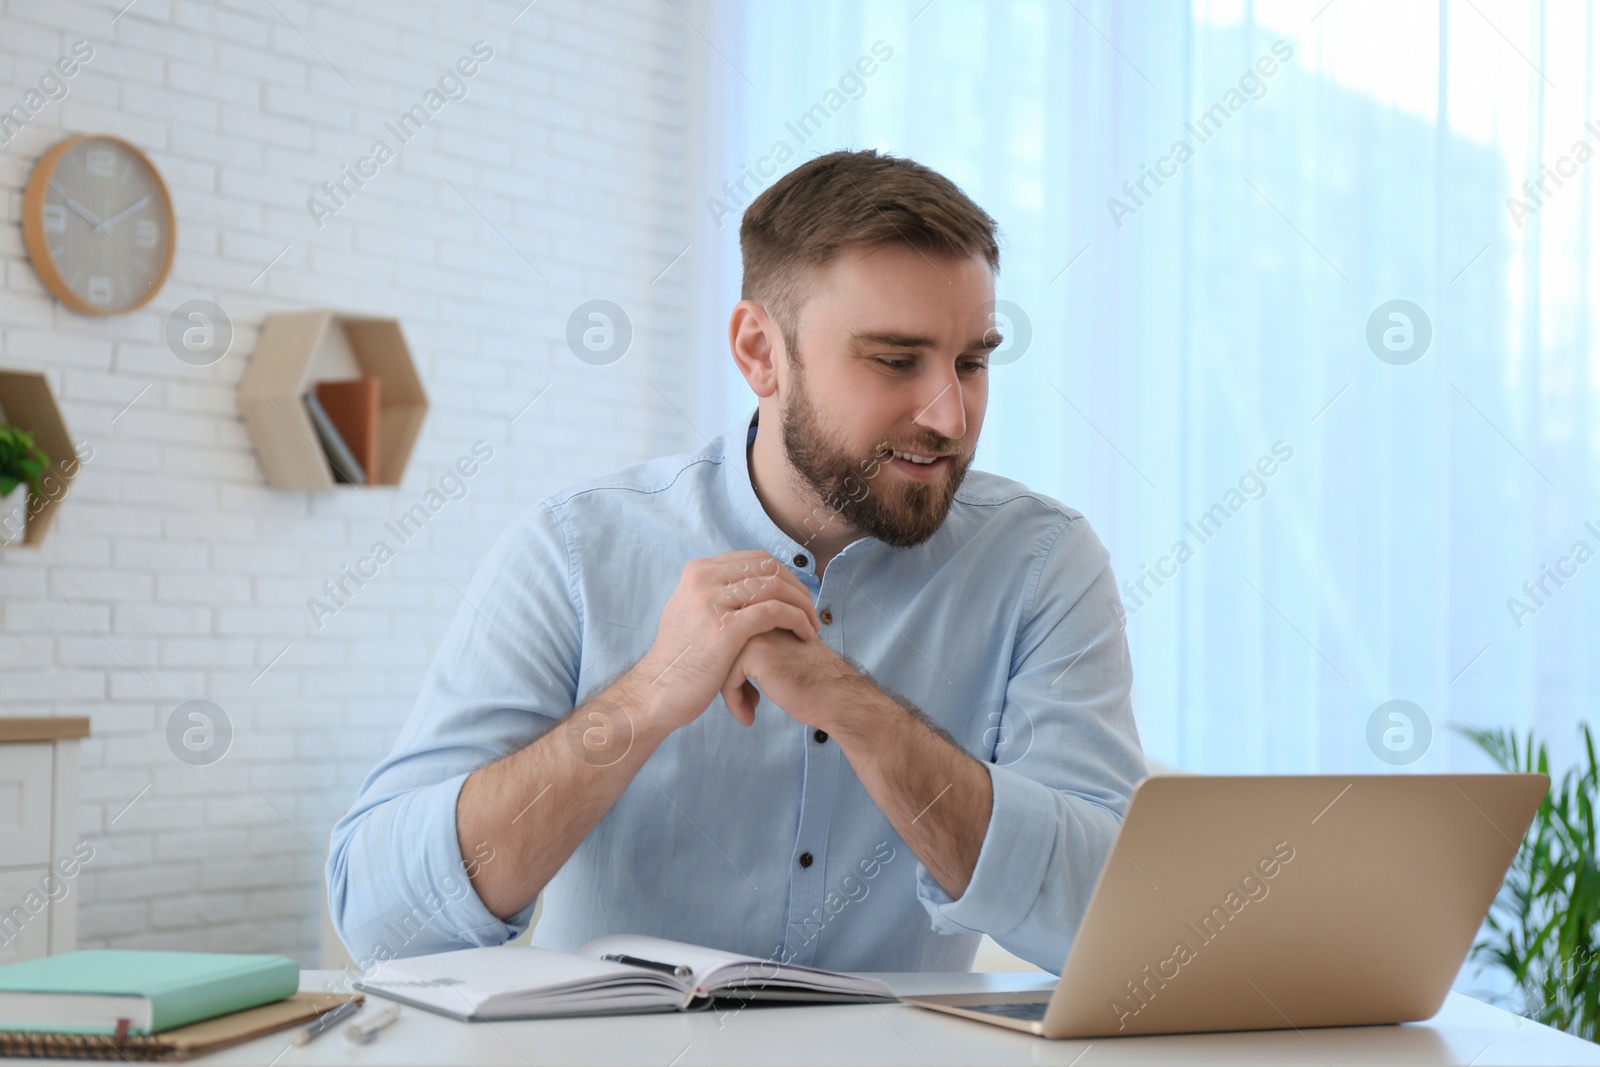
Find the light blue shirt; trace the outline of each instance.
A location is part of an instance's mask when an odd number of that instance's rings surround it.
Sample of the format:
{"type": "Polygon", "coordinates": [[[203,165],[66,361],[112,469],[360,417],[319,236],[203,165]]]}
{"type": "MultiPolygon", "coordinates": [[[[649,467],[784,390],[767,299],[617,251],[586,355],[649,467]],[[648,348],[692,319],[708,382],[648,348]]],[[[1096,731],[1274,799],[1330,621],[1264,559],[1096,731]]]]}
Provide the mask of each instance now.
{"type": "MultiPolygon", "coordinates": [[[[533,944],[568,952],[603,934],[648,934],[831,969],[882,971],[970,971],[981,933],[1048,971],[1059,973],[1134,788],[1147,773],[1130,701],[1132,674],[1122,610],[1107,552],[1081,514],[1012,480],[971,468],[938,532],[913,549],[862,536],[829,562],[820,580],[808,550],[778,529],[753,491],[745,447],[755,435],[756,412],[695,453],[658,458],[559,492],[526,511],[494,544],[465,594],[394,749],[367,777],[354,804],[334,827],[327,871],[332,919],[357,962],[501,943],[527,929],[533,906],[504,922],[485,909],[465,876],[454,816],[458,793],[469,773],[536,740],[575,705],[637,662],[651,646],[661,613],[689,560],[741,549],[763,549],[790,567],[833,621],[820,628],[821,641],[865,670],[882,691],[912,702],[982,763],[993,782],[993,809],[973,875],[959,900],[944,893],[877,807],[840,749],[763,698],[753,727],[739,725],[718,696],[701,716],[665,738],[618,800],[546,886],[533,944]]],[[[497,862],[477,847],[464,851],[469,862],[497,862]]]]}

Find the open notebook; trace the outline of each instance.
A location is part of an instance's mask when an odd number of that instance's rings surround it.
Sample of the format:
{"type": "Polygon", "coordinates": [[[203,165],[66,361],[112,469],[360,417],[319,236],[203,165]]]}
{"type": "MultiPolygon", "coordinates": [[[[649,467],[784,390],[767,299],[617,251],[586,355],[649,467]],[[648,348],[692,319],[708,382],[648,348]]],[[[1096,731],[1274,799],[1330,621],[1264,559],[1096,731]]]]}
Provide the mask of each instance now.
{"type": "Polygon", "coordinates": [[[532,947],[502,946],[470,949],[380,962],[354,987],[371,994],[469,1021],[558,1016],[692,1010],[709,1006],[713,998],[848,1003],[896,1000],[889,987],[880,980],[751,957],[650,936],[625,934],[602,937],[583,946],[574,954],[532,947]],[[661,965],[657,967],[604,960],[605,955],[620,955],[661,965]]]}

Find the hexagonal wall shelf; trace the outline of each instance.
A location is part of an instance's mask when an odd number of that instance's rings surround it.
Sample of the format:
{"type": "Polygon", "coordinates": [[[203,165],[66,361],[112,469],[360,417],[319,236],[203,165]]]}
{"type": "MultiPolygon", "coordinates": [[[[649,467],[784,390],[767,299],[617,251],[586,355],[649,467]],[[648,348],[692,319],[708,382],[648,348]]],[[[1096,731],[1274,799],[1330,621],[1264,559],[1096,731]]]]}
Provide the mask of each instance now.
{"type": "Polygon", "coordinates": [[[27,485],[20,485],[0,503],[7,519],[20,510],[24,523],[23,545],[36,546],[42,542],[80,464],[70,437],[46,378],[40,372],[0,371],[0,424],[15,426],[31,434],[35,443],[51,460],[50,468],[43,476],[45,491],[36,504],[29,496],[27,485]]]}
{"type": "Polygon", "coordinates": [[[362,316],[326,310],[268,314],[237,394],[238,406],[270,487],[289,490],[322,490],[346,486],[338,481],[302,399],[320,379],[340,377],[341,367],[380,380],[377,478],[368,484],[399,485],[425,416],[427,400],[397,319],[362,316]]]}

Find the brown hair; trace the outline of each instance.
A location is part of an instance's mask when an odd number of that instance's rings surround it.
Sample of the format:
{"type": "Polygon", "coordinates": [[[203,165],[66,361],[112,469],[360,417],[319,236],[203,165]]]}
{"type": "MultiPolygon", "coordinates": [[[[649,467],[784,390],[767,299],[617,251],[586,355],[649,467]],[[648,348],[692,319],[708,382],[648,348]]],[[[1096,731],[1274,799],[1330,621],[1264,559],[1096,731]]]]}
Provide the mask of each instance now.
{"type": "Polygon", "coordinates": [[[799,165],[762,193],[746,209],[739,229],[744,271],[740,298],[760,301],[779,324],[792,360],[797,352],[798,312],[805,299],[804,284],[811,272],[823,268],[846,250],[874,248],[902,241],[922,252],[949,257],[982,255],[993,271],[1000,270],[996,221],[942,174],[912,160],[866,150],[832,152],[799,165]]]}

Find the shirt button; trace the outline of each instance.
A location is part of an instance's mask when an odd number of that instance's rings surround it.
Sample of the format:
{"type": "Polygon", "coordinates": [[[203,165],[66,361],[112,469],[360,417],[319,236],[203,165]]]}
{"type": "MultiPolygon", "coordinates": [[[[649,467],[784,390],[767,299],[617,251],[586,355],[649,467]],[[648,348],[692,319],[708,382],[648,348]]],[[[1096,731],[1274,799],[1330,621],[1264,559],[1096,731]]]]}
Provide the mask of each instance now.
{"type": "Polygon", "coordinates": [[[831,624],[833,617],[830,609],[824,609],[820,614],[821,621],[825,624],[831,624]]]}
{"type": "Polygon", "coordinates": [[[816,729],[814,732],[814,738],[817,743],[824,743],[828,740],[828,735],[823,729],[816,729]]]}
{"type": "Polygon", "coordinates": [[[803,567],[807,566],[808,562],[808,557],[804,554],[798,554],[793,557],[793,561],[796,566],[803,567]]]}
{"type": "Polygon", "coordinates": [[[804,868],[809,868],[813,862],[813,856],[809,851],[802,853],[799,857],[799,865],[804,868]]]}

